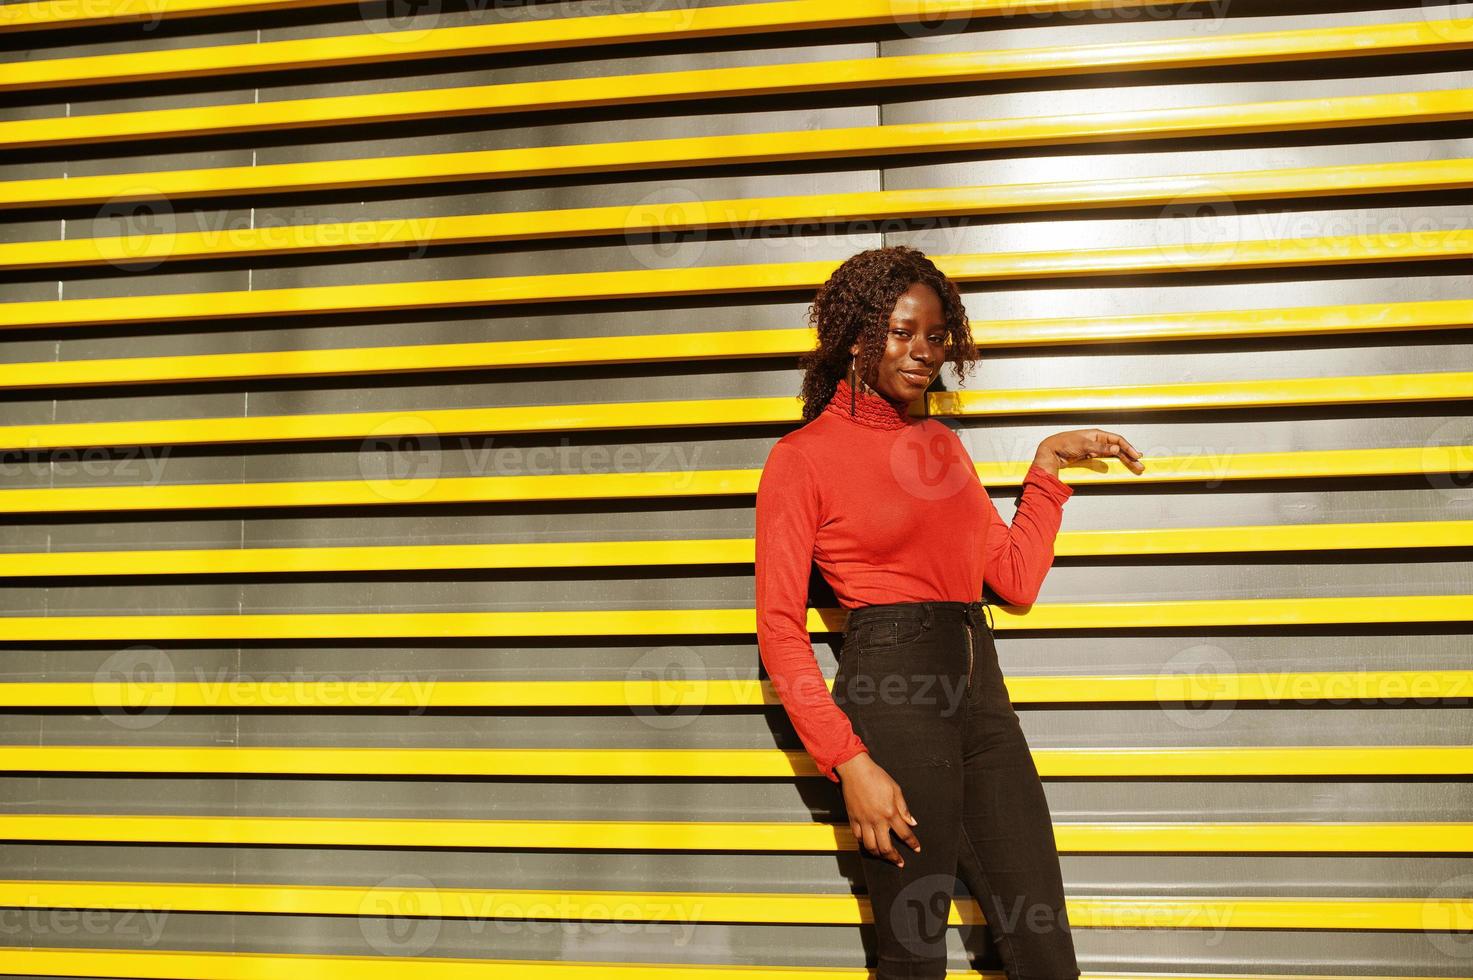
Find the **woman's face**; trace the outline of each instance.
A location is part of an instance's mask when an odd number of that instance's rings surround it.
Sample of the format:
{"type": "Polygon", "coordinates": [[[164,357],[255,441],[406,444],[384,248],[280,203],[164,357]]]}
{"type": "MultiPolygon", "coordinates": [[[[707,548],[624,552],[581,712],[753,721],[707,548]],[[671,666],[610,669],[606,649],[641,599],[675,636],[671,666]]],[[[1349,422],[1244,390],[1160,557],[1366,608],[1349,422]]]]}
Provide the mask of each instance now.
{"type": "MultiPolygon", "coordinates": [[[[926,283],[916,282],[900,296],[889,319],[886,345],[870,385],[893,401],[908,403],[920,397],[938,374],[945,357],[946,324],[941,302],[935,291],[926,283]]],[[[860,347],[857,343],[850,348],[852,354],[857,354],[860,347]]]]}

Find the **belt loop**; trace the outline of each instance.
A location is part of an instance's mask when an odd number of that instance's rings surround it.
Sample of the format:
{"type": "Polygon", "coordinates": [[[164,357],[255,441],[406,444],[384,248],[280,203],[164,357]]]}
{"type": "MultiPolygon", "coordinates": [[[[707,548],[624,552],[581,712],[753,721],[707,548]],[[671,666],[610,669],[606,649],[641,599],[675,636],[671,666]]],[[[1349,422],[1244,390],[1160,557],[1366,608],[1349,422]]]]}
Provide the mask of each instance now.
{"type": "Polygon", "coordinates": [[[982,608],[986,619],[989,632],[995,633],[991,608],[991,604],[984,598],[981,602],[982,608]]]}
{"type": "Polygon", "coordinates": [[[932,606],[928,603],[922,605],[921,609],[922,613],[922,625],[923,629],[930,629],[932,621],[932,606]]]}

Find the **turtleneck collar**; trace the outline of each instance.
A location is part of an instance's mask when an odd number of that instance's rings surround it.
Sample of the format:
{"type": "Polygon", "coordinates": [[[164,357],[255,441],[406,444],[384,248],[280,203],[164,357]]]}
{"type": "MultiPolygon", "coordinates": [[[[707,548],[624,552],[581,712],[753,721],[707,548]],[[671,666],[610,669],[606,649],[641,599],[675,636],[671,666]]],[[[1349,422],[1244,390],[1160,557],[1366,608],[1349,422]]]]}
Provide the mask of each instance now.
{"type": "Polygon", "coordinates": [[[840,377],[835,393],[825,407],[825,412],[832,412],[852,422],[876,429],[899,429],[913,424],[906,404],[896,404],[877,392],[861,390],[854,395],[853,415],[850,414],[851,388],[846,377],[840,377]]]}

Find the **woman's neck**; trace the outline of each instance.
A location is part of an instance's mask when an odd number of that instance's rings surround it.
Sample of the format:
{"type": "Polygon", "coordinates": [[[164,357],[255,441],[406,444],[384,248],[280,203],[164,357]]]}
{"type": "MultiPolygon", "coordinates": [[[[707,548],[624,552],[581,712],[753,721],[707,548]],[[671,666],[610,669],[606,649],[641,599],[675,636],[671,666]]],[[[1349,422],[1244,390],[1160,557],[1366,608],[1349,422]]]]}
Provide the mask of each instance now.
{"type": "Polygon", "coordinates": [[[833,412],[850,421],[873,429],[899,429],[914,424],[910,417],[907,403],[898,403],[874,390],[853,390],[846,377],[841,378],[834,394],[825,407],[825,411],[833,412]]]}

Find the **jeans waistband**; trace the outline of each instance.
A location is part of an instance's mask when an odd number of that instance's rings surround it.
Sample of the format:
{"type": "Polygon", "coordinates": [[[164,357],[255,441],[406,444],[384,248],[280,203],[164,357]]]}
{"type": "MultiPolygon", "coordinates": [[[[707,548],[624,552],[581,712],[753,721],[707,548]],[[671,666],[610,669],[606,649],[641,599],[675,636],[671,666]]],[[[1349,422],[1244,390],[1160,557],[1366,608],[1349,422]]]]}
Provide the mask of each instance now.
{"type": "Polygon", "coordinates": [[[889,619],[915,619],[929,625],[939,617],[961,614],[972,626],[985,624],[989,630],[993,629],[991,603],[984,599],[967,602],[948,600],[936,600],[888,603],[863,606],[850,610],[846,622],[846,630],[872,618],[889,619]]]}

